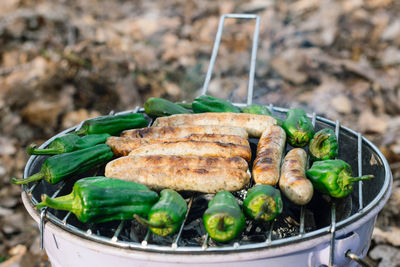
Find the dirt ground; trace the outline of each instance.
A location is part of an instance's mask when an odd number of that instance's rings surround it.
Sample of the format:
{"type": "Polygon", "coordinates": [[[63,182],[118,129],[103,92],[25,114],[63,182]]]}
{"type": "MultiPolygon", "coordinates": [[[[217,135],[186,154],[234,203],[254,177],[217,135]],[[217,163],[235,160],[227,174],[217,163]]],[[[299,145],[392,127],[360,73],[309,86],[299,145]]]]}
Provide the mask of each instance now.
{"type": "MultiPolygon", "coordinates": [[[[200,93],[207,69],[220,15],[227,13],[255,13],[261,16],[261,25],[254,90],[254,102],[285,107],[299,107],[334,120],[339,119],[343,125],[360,132],[379,147],[389,161],[394,179],[393,191],[389,201],[379,215],[374,232],[369,258],[377,266],[400,266],[400,20],[400,2],[393,0],[303,0],[295,1],[283,0],[219,1],[179,0],[157,1],[90,0],[86,1],[48,0],[1,0],[0,11],[0,262],[0,266],[49,266],[45,253],[40,250],[37,226],[24,209],[20,197],[20,187],[10,184],[10,177],[21,177],[27,160],[26,147],[33,142],[40,144],[55,134],[88,118],[115,111],[131,109],[142,104],[150,96],[164,97],[171,100],[191,100],[200,93]]],[[[210,94],[238,102],[245,102],[246,98],[251,43],[255,22],[227,20],[221,46],[209,90],[210,94]]]]}

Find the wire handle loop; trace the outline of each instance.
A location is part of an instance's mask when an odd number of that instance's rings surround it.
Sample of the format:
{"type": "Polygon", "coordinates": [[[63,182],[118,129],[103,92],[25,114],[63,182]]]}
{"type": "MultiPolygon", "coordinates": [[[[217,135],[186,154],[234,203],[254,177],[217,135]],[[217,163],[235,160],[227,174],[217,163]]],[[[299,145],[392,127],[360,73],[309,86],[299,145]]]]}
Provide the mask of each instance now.
{"type": "Polygon", "coordinates": [[[226,18],[243,19],[255,19],[256,23],[253,38],[250,66],[248,86],[247,106],[252,104],[254,81],[256,60],[258,44],[258,40],[260,24],[260,16],[253,14],[223,14],[220,18],[218,29],[215,40],[212,53],[205,80],[203,86],[202,91],[202,95],[206,94],[208,89],[212,74],[219,48],[224,26],[224,22],[226,18]]]}

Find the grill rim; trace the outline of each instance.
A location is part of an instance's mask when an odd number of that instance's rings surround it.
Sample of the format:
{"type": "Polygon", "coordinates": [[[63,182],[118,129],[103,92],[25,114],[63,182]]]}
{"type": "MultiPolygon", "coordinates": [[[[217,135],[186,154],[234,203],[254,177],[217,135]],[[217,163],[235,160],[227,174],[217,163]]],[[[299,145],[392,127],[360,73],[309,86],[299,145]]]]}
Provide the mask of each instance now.
{"type": "MultiPolygon", "coordinates": [[[[125,248],[139,250],[147,252],[159,252],[175,254],[199,253],[208,254],[210,253],[221,252],[225,253],[247,251],[274,248],[296,244],[322,237],[329,238],[330,232],[330,225],[313,231],[302,234],[268,242],[260,242],[241,245],[236,248],[232,245],[227,246],[207,247],[206,251],[202,247],[186,246],[179,246],[176,248],[169,246],[165,246],[150,244],[144,246],[140,243],[123,241],[119,240],[115,242],[108,238],[101,236],[86,233],[86,232],[71,225],[66,225],[58,218],[49,212],[46,216],[48,221],[52,222],[56,226],[72,234],[92,241],[119,248],[125,248]]],[[[360,220],[370,214],[372,215],[371,211],[378,209],[377,213],[382,209],[389,197],[392,185],[392,176],[389,165],[386,159],[379,149],[369,140],[362,136],[362,141],[374,151],[379,156],[385,170],[385,179],[382,188],[373,200],[356,213],[341,221],[336,223],[337,236],[347,233],[342,231],[348,226],[360,220]]],[[[67,129],[55,135],[40,146],[40,148],[44,148],[52,141],[56,138],[66,133],[73,131],[81,125],[77,125],[67,129]]],[[[39,156],[34,155],[29,158],[24,170],[24,178],[28,177],[30,167],[34,161],[39,156]]],[[[316,116],[316,120],[320,121],[334,127],[336,123],[326,118],[320,116],[316,116]]],[[[340,130],[344,131],[352,135],[357,136],[357,132],[344,126],[340,125],[340,130]]],[[[272,107],[272,110],[276,112],[286,114],[288,108],[272,107]]],[[[143,108],[136,107],[136,109],[117,113],[122,114],[132,112],[144,112],[143,108]]],[[[28,194],[28,187],[24,184],[22,192],[28,194]]],[[[29,200],[30,208],[34,209],[32,200],[29,200]]],[[[241,106],[244,104],[237,104],[236,105],[241,106]]],[[[39,213],[34,210],[36,215],[39,213]]]]}

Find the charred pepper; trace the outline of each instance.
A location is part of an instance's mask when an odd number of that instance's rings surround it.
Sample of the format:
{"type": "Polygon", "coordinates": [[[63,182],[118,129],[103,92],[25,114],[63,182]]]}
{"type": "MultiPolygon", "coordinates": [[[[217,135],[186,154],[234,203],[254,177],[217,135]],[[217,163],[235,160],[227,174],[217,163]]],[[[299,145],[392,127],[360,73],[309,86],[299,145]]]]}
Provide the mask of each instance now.
{"type": "Polygon", "coordinates": [[[145,219],[136,214],[134,216],[139,222],[149,227],[152,232],[160,236],[165,236],[170,235],[176,232],[181,226],[186,214],[188,208],[186,202],[179,193],[171,189],[165,189],[160,192],[160,198],[156,204],[150,209],[148,216],[148,220],[145,219]]]}
{"type": "Polygon", "coordinates": [[[111,135],[119,135],[123,130],[146,127],[148,124],[148,122],[141,113],[128,113],[130,114],[112,115],[102,116],[84,121],[80,129],[75,132],[76,134],[81,135],[107,133],[111,135]]]}
{"type": "Polygon", "coordinates": [[[314,134],[314,128],[311,121],[303,110],[299,109],[290,109],[287,113],[287,118],[283,123],[282,127],[286,132],[289,144],[295,147],[303,147],[309,143],[312,138],[314,134]]]}
{"type": "Polygon", "coordinates": [[[81,137],[75,134],[67,134],[56,138],[51,142],[47,148],[43,149],[37,149],[35,144],[31,144],[28,148],[27,153],[30,155],[52,155],[65,153],[83,149],[88,148],[94,146],[98,144],[105,143],[107,139],[111,135],[104,133],[106,134],[94,134],[81,137]]]}
{"type": "Polygon", "coordinates": [[[175,114],[180,114],[191,113],[191,111],[177,104],[162,98],[151,97],[144,104],[145,113],[149,116],[154,118],[156,117],[167,116],[175,114]]]}
{"type": "Polygon", "coordinates": [[[270,185],[258,184],[248,190],[247,195],[243,202],[243,208],[245,213],[251,218],[256,220],[265,221],[270,221],[274,219],[282,212],[283,206],[281,195],[279,190],[270,185]]]}
{"type": "Polygon", "coordinates": [[[90,169],[105,163],[113,158],[113,154],[110,148],[105,144],[100,144],[95,146],[88,148],[67,153],[51,156],[44,161],[39,172],[25,179],[20,179],[12,178],[11,182],[15,184],[24,184],[42,179],[51,184],[55,184],[74,175],[82,174],[90,169]]]}
{"type": "Polygon", "coordinates": [[[243,213],[240,207],[235,198],[230,192],[224,191],[219,191],[215,196],[209,203],[207,209],[203,215],[203,222],[206,230],[211,238],[219,242],[226,242],[231,240],[238,236],[243,230],[245,225],[245,218],[243,213]]]}
{"type": "Polygon", "coordinates": [[[216,112],[228,112],[239,113],[241,112],[240,108],[239,108],[235,106],[231,103],[225,100],[215,97],[207,95],[202,95],[193,100],[192,107],[192,108],[195,113],[216,112]]]}
{"type": "Polygon", "coordinates": [[[37,208],[48,207],[60,210],[65,210],[70,211],[75,214],[79,221],[86,223],[98,223],[115,220],[127,220],[132,218],[133,214],[138,214],[142,216],[147,216],[148,212],[153,204],[158,200],[158,195],[143,185],[132,182],[116,179],[103,177],[90,177],[81,179],[74,183],[72,192],[67,195],[59,197],[53,199],[44,194],[42,196],[42,201],[36,205],[37,208]]]}
{"type": "Polygon", "coordinates": [[[353,183],[357,181],[370,179],[374,177],[374,175],[367,175],[359,177],[353,177],[352,172],[351,166],[343,160],[337,159],[335,160],[329,160],[317,161],[313,163],[312,167],[308,170],[306,172],[307,177],[309,178],[313,185],[316,190],[324,194],[327,194],[335,198],[340,198],[345,197],[350,194],[353,190],[353,183]]]}
{"type": "Polygon", "coordinates": [[[333,159],[338,156],[338,144],[336,136],[333,130],[329,129],[328,127],[317,132],[311,140],[309,146],[309,150],[312,161],[322,160],[333,159]]]}

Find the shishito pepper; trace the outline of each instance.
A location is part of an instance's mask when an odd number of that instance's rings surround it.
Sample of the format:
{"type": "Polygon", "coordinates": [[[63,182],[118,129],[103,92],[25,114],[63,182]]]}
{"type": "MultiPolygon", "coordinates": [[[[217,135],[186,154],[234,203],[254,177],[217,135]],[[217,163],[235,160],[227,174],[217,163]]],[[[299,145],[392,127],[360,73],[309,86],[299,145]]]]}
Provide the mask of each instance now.
{"type": "Polygon", "coordinates": [[[312,161],[322,160],[333,159],[338,156],[338,144],[336,136],[333,130],[329,129],[328,127],[317,132],[311,140],[309,146],[309,150],[312,161]]]}
{"type": "Polygon", "coordinates": [[[245,225],[245,218],[243,213],[240,207],[235,198],[230,192],[224,191],[219,191],[215,196],[209,203],[207,209],[203,215],[203,222],[206,230],[211,238],[219,242],[226,242],[231,240],[238,236],[243,230],[245,225]]]}
{"type": "Polygon", "coordinates": [[[287,117],[282,126],[286,133],[289,144],[295,147],[303,147],[309,143],[312,138],[314,134],[314,128],[311,121],[303,110],[299,109],[290,109],[287,113],[287,117]]]}
{"type": "Polygon", "coordinates": [[[73,190],[70,194],[52,199],[46,195],[42,195],[42,201],[36,205],[37,208],[50,207],[59,210],[65,210],[70,211],[75,214],[79,221],[86,223],[97,223],[115,220],[127,220],[132,218],[133,214],[138,214],[142,216],[147,216],[148,212],[153,204],[158,200],[158,194],[152,191],[143,185],[132,182],[116,179],[103,177],[89,177],[78,180],[73,186],[73,190]]]}
{"type": "Polygon", "coordinates": [[[134,216],[139,222],[149,227],[152,232],[160,236],[165,236],[170,235],[176,232],[180,227],[185,217],[187,210],[187,204],[180,194],[175,191],[171,189],[165,189],[160,192],[160,198],[158,202],[150,209],[148,216],[148,220],[145,219],[136,214],[134,216]]]}
{"type": "Polygon", "coordinates": [[[105,143],[107,139],[110,135],[106,133],[104,134],[94,134],[81,137],[75,134],[67,134],[56,138],[51,142],[47,148],[43,149],[37,149],[35,144],[31,144],[28,148],[27,153],[30,155],[52,155],[65,153],[83,149],[88,148],[94,146],[98,144],[105,143]]]}
{"type": "Polygon", "coordinates": [[[107,133],[111,135],[118,135],[124,130],[136,128],[142,128],[147,126],[148,122],[141,113],[128,113],[130,114],[112,115],[102,116],[95,118],[86,120],[78,131],[75,132],[76,134],[81,135],[107,133]]]}
{"type": "Polygon", "coordinates": [[[357,181],[370,179],[374,177],[374,175],[367,175],[359,177],[353,177],[352,172],[351,166],[343,160],[338,159],[334,160],[315,161],[310,169],[306,171],[306,174],[312,183],[315,189],[321,193],[330,195],[331,197],[338,198],[346,197],[348,195],[353,191],[353,183],[357,181]]]}
{"type": "Polygon", "coordinates": [[[182,114],[191,113],[191,111],[177,104],[162,98],[151,97],[144,104],[144,109],[146,114],[151,117],[155,118],[156,117],[167,116],[175,114],[182,114]]]}
{"type": "Polygon", "coordinates": [[[207,95],[202,95],[193,100],[192,107],[192,108],[195,113],[216,112],[228,112],[239,113],[241,112],[240,108],[235,106],[231,103],[225,100],[215,97],[207,95]]]}
{"type": "Polygon", "coordinates": [[[247,195],[243,202],[243,208],[245,213],[251,218],[256,220],[265,221],[270,221],[274,219],[282,212],[283,206],[281,195],[279,190],[270,185],[258,184],[248,190],[247,195]]]}
{"type": "Polygon", "coordinates": [[[113,154],[110,148],[105,144],[100,144],[95,146],[84,149],[52,156],[46,159],[43,163],[39,172],[25,179],[20,179],[12,178],[11,182],[15,184],[24,184],[42,179],[51,184],[55,184],[74,175],[82,174],[90,169],[105,163],[113,158],[113,154]]]}

